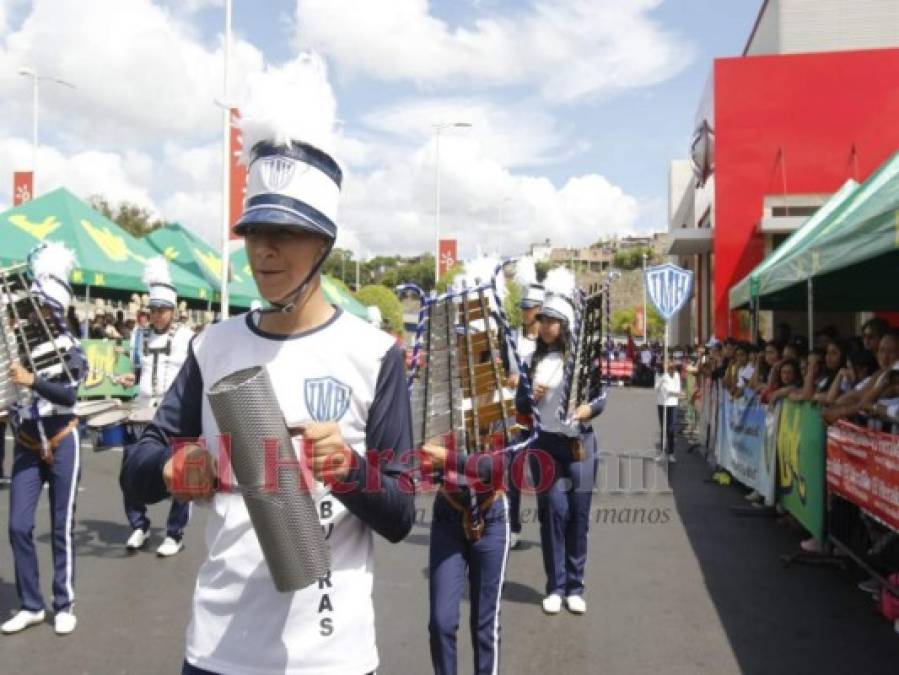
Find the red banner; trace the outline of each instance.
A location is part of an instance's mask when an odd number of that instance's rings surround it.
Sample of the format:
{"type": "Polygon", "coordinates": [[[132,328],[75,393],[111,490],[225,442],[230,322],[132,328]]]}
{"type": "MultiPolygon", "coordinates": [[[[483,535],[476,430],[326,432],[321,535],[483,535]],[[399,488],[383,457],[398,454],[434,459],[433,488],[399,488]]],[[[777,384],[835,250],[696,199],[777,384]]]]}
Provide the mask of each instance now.
{"type": "Polygon", "coordinates": [[[645,323],[643,310],[642,306],[635,309],[635,324],[633,332],[641,337],[645,335],[645,323]]]}
{"type": "MultiPolygon", "coordinates": [[[[242,140],[238,124],[240,117],[239,109],[231,108],[231,126],[229,144],[229,183],[230,187],[229,204],[229,224],[232,229],[242,213],[247,177],[247,167],[238,162],[242,148],[242,140]]],[[[230,236],[233,240],[239,238],[232,232],[230,236]]]]}
{"type": "Polygon", "coordinates": [[[16,207],[32,199],[34,195],[33,190],[33,171],[16,171],[14,174],[13,197],[13,206],[16,207]]]}
{"type": "Polygon", "coordinates": [[[455,265],[458,259],[457,239],[440,239],[439,244],[438,279],[449,269],[455,265]]]}
{"type": "Polygon", "coordinates": [[[827,460],[826,464],[827,486],[830,491],[859,506],[862,510],[878,519],[891,529],[899,531],[899,436],[867,430],[842,420],[829,428],[827,434],[827,460]]]}

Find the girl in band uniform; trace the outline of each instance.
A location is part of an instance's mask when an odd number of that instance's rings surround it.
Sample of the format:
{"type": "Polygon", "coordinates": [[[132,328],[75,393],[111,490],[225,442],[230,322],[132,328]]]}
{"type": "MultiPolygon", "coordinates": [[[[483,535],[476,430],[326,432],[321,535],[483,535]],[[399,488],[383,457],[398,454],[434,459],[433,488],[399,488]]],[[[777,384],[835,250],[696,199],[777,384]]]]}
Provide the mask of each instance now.
{"type": "MultiPolygon", "coordinates": [[[[538,515],[546,580],[546,594],[542,604],[545,614],[556,614],[561,610],[563,599],[570,612],[577,614],[585,614],[584,579],[587,551],[587,539],[597,447],[590,421],[601,413],[605,406],[605,392],[591,402],[581,403],[576,409],[573,420],[564,422],[559,419],[558,410],[562,394],[564,366],[573,346],[571,332],[574,321],[574,278],[568,270],[559,268],[550,271],[545,284],[547,291],[546,299],[538,314],[539,332],[530,370],[542,429],[529,452],[531,469],[537,486],[538,515]]],[[[516,403],[521,414],[533,413],[523,387],[519,386],[516,403]]]]}

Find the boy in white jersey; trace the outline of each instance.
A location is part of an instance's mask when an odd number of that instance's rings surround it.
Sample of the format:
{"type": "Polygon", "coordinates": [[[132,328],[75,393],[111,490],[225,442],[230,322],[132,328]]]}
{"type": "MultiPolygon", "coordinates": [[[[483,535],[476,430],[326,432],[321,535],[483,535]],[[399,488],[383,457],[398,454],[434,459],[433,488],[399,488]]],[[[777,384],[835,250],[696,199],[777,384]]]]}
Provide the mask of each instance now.
{"type": "Polygon", "coordinates": [[[259,121],[246,111],[243,146],[250,153],[245,211],[234,230],[246,238],[247,254],[259,292],[274,309],[251,312],[209,327],[194,340],[184,367],[123,470],[122,487],[149,502],[165,498],[171,490],[176,498],[211,498],[206,537],[209,553],[198,573],[182,673],[336,675],[363,675],[378,667],[372,599],[372,531],[396,543],[410,531],[415,507],[412,483],[400,469],[399,454],[411,449],[411,418],[404,374],[404,355],[391,336],[327,303],[321,289],[319,271],[336,238],[336,210],[342,173],[334,159],[319,148],[274,130],[259,138],[259,121]],[[314,496],[331,554],[331,572],[317,583],[294,593],[276,591],[240,493],[215,492],[214,458],[198,445],[188,445],[184,454],[193,467],[199,460],[202,467],[176,477],[170,444],[173,438],[203,436],[208,446],[216,444],[217,427],[205,394],[218,379],[239,369],[265,364],[284,419],[302,429],[303,455],[316,479],[314,496]]]}
{"type": "MultiPolygon", "coordinates": [[[[147,261],[143,276],[149,295],[149,324],[140,337],[140,371],[119,376],[118,381],[127,388],[138,382],[138,394],[133,403],[135,410],[157,407],[187,358],[189,345],[194,333],[187,326],[174,322],[174,314],[177,309],[177,290],[172,284],[167,261],[161,256],[147,261]]],[[[189,504],[172,499],[166,524],[166,537],[156,551],[159,557],[172,557],[183,549],[182,536],[190,515],[189,504]]],[[[123,497],[126,516],[132,529],[125,547],[130,551],[136,551],[145,545],[149,537],[150,522],[145,504],[130,498],[126,493],[123,497]]],[[[130,437],[129,444],[137,440],[130,437]]]]}

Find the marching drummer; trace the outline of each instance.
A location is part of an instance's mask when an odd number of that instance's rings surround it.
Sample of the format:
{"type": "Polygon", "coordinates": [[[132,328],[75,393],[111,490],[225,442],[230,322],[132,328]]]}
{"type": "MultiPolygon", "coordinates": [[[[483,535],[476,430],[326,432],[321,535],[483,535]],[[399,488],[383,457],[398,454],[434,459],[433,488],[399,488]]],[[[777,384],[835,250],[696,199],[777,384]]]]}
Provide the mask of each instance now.
{"type": "MultiPolygon", "coordinates": [[[[126,374],[118,378],[119,383],[128,388],[138,382],[138,394],[133,403],[135,412],[157,407],[187,358],[190,342],[194,334],[188,327],[173,321],[178,302],[177,292],[171,281],[168,264],[162,256],[147,261],[143,278],[149,293],[149,326],[140,332],[139,372],[126,374]]],[[[166,527],[166,537],[156,551],[159,557],[173,557],[183,549],[183,532],[189,518],[189,504],[171,500],[166,527]]],[[[132,532],[126,543],[126,548],[134,552],[146,545],[150,524],[146,505],[124,493],[124,507],[132,532]]],[[[137,438],[131,437],[130,442],[135,442],[137,438]]]]}
{"type": "Polygon", "coordinates": [[[259,293],[271,305],[209,326],[190,344],[188,359],[133,452],[126,457],[121,477],[122,488],[153,502],[174,494],[175,498],[208,500],[205,539],[209,551],[197,574],[182,674],[227,673],[282,673],[304,675],[327,673],[371,673],[378,668],[373,602],[373,532],[395,543],[410,531],[414,515],[414,489],[400,459],[411,447],[411,423],[402,352],[392,337],[326,301],[319,273],[335,242],[342,171],[327,150],[329,137],[307,136],[322,125],[310,123],[308,82],[283,92],[268,89],[279,101],[251,101],[242,107],[243,145],[248,167],[245,210],[234,231],[245,238],[247,255],[259,293]],[[299,427],[305,464],[315,481],[309,481],[330,550],[331,571],[312,585],[294,592],[277,591],[241,493],[215,489],[215,456],[197,444],[189,444],[173,454],[172,439],[201,437],[213,448],[219,443],[217,423],[206,402],[206,392],[223,377],[243,369],[265,365],[276,400],[270,412],[299,427]]]}
{"type": "Polygon", "coordinates": [[[75,630],[74,597],[75,547],[72,534],[80,469],[80,445],[77,419],[74,410],[78,388],[87,372],[87,365],[78,342],[68,331],[65,321],[65,312],[73,294],[67,280],[75,264],[75,255],[62,244],[54,242],[42,245],[29,256],[33,279],[31,293],[38,303],[45,322],[59,329],[59,337],[30,348],[32,362],[42,357],[34,372],[22,365],[11,365],[8,375],[15,384],[31,391],[31,402],[12,409],[16,433],[11,484],[9,534],[15,564],[16,586],[21,609],[0,627],[3,633],[11,634],[45,622],[45,608],[40,586],[38,561],[33,538],[36,508],[45,482],[49,487],[53,564],[54,627],[57,634],[66,635],[75,630]],[[62,355],[62,363],[55,359],[48,365],[46,356],[55,352],[62,355]]]}

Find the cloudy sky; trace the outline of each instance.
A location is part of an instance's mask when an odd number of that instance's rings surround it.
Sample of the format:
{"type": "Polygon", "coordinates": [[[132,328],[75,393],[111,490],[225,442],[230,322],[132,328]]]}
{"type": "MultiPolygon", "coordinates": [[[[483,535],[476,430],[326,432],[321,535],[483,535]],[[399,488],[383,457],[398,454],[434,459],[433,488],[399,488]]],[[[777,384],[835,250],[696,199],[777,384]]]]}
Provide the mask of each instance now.
{"type": "MultiPolygon", "coordinates": [[[[244,104],[251,92],[303,79],[312,67],[322,82],[311,89],[309,108],[335,117],[335,152],[346,170],[338,242],[366,255],[434,250],[435,124],[464,120],[473,127],[443,131],[440,142],[442,231],[460,237],[466,256],[476,247],[510,255],[548,237],[557,245],[587,244],[603,236],[665,229],[667,160],[686,155],[696,107],[714,57],[736,55],[742,50],[761,0],[272,0],[233,0],[232,100],[244,104]]],[[[81,197],[96,193],[146,206],[162,219],[179,221],[213,244],[218,244],[221,161],[221,117],[213,101],[222,98],[223,0],[0,0],[0,208],[9,206],[13,170],[29,168],[31,160],[31,82],[16,73],[24,65],[74,83],[75,90],[45,82],[41,84],[37,192],[64,185],[81,197]]]]}

